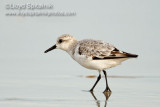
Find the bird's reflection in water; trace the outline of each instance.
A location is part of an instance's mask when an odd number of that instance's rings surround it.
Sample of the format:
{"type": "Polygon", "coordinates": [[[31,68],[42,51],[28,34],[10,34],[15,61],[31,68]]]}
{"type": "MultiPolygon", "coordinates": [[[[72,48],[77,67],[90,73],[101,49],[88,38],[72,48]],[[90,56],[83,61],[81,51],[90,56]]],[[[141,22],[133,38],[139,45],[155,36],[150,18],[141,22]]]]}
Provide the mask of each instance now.
{"type": "MultiPolygon", "coordinates": [[[[105,103],[104,107],[108,106],[107,105],[107,102],[110,96],[111,96],[111,92],[105,92],[103,93],[105,97],[105,103]]],[[[94,99],[95,99],[97,106],[98,107],[100,107],[100,100],[98,100],[93,92],[90,92],[94,99]]]]}

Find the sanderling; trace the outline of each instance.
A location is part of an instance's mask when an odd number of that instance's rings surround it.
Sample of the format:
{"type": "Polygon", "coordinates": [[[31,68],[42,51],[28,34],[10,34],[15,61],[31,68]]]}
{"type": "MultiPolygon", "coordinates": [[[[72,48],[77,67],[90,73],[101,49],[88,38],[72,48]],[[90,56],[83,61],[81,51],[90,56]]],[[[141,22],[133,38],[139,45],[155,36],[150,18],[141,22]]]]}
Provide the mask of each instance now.
{"type": "Polygon", "coordinates": [[[90,69],[99,71],[99,76],[98,76],[96,81],[92,88],[89,90],[92,92],[98,82],[101,78],[101,71],[103,71],[105,77],[106,83],[106,88],[104,92],[111,92],[111,91],[108,85],[107,78],[107,74],[105,70],[113,67],[118,65],[122,62],[130,58],[135,58],[139,55],[132,54],[125,52],[121,51],[112,45],[103,41],[99,40],[87,39],[79,41],[76,40],[73,36],[66,34],[59,36],[56,44],[45,51],[45,53],[46,53],[54,49],[60,49],[65,51],[77,62],[84,67],[90,69]]]}

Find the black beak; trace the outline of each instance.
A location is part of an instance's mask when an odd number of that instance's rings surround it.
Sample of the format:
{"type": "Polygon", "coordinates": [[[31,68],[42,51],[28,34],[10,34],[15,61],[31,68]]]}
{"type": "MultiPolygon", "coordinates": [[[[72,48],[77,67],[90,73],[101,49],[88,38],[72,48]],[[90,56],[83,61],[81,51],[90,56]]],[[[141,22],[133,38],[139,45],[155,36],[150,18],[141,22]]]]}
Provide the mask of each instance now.
{"type": "Polygon", "coordinates": [[[51,47],[44,52],[45,53],[46,53],[56,48],[58,46],[55,45],[51,47]]]}

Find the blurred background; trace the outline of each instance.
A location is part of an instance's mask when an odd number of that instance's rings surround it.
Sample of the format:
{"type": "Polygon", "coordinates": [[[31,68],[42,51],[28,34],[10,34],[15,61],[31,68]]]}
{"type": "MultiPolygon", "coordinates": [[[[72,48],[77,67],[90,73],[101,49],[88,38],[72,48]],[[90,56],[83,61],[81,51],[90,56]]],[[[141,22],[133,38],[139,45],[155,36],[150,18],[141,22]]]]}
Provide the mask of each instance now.
{"type": "MultiPolygon", "coordinates": [[[[160,61],[160,41],[159,43],[160,35],[160,0],[99,0],[101,1],[93,0],[81,0],[77,1],[73,0],[33,0],[26,1],[18,0],[1,0],[0,7],[0,88],[0,105],[4,107],[13,106],[17,107],[20,106],[66,106],[76,106],[74,105],[90,107],[97,106],[90,94],[82,91],[83,90],[89,90],[94,83],[96,79],[84,78],[89,75],[98,75],[98,72],[84,68],[77,63],[66,53],[60,50],[54,50],[44,55],[44,51],[56,43],[57,37],[63,34],[70,34],[79,40],[89,38],[106,41],[112,44],[121,50],[139,55],[138,59],[131,59],[116,67],[108,70],[109,84],[113,92],[108,102],[111,107],[122,106],[134,106],[131,104],[137,104],[137,106],[158,106],[160,104],[158,100],[160,97],[160,88],[159,84],[160,80],[160,69],[159,65],[160,61]],[[45,12],[73,12],[77,14],[70,16],[7,16],[6,13],[21,12],[34,12],[32,11],[45,12]],[[22,5],[29,3],[35,5],[42,4],[46,5],[53,4],[53,9],[34,9],[36,10],[5,9],[7,4],[22,5]],[[119,77],[117,78],[111,78],[113,77],[119,77]]],[[[104,80],[101,80],[95,91],[100,95],[105,86],[104,80]]],[[[105,99],[101,96],[100,97],[100,102],[104,103],[105,99]]]]}

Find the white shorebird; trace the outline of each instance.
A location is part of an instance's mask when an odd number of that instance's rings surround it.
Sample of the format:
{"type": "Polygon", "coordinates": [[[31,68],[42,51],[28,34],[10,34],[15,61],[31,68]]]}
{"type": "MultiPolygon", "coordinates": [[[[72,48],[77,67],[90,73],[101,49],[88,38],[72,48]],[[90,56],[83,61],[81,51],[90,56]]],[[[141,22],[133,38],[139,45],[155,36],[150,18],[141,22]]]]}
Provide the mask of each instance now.
{"type": "Polygon", "coordinates": [[[56,44],[45,51],[45,53],[46,53],[54,49],[60,49],[65,51],[76,61],[81,65],[86,68],[99,71],[99,75],[97,78],[97,80],[93,86],[90,90],[92,93],[93,91],[93,90],[96,85],[101,78],[101,70],[104,73],[106,81],[106,88],[104,92],[111,92],[111,91],[108,85],[107,78],[107,74],[105,70],[118,65],[122,62],[130,58],[135,58],[139,55],[132,54],[118,50],[117,48],[110,44],[103,41],[90,39],[80,40],[82,41],[77,41],[73,36],[66,34],[59,36],[56,44]]]}

